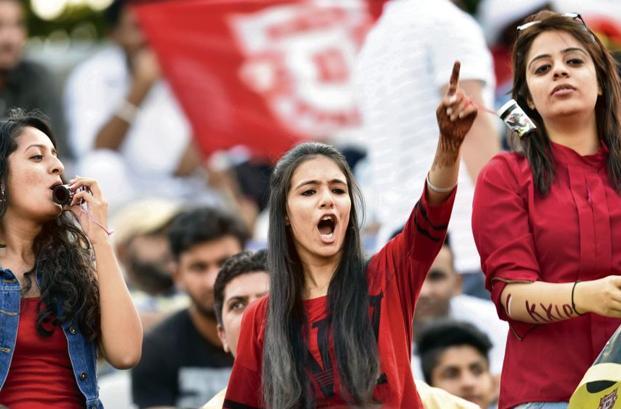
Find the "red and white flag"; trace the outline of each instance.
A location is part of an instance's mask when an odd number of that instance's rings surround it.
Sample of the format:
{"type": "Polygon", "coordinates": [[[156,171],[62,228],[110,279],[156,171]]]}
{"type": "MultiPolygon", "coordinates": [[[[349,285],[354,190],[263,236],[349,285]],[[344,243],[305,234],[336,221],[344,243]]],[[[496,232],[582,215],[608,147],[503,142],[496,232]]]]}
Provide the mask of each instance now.
{"type": "Polygon", "coordinates": [[[360,126],[360,116],[356,108],[351,78],[354,60],[367,32],[381,11],[384,0],[171,0],[136,3],[135,7],[141,26],[158,57],[163,70],[191,124],[199,145],[205,154],[239,145],[245,145],[253,154],[275,158],[300,140],[325,138],[353,130],[360,126]]]}

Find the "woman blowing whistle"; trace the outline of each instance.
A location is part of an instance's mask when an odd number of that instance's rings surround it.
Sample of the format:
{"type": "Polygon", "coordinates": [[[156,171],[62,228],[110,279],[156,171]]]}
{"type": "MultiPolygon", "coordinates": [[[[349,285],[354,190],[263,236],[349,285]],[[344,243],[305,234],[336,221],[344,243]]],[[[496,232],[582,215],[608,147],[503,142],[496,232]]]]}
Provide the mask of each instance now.
{"type": "Polygon", "coordinates": [[[78,408],[100,408],[95,369],[98,350],[115,368],[133,367],[141,358],[142,328],[115,258],[106,228],[107,206],[97,183],[93,179],[75,178],[69,188],[74,193],[72,203],[64,207],[53,201],[52,188],[62,183],[63,165],[58,158],[54,139],[46,122],[36,116],[16,112],[7,119],[0,121],[0,242],[3,247],[0,252],[0,402],[11,409],[78,408]]]}

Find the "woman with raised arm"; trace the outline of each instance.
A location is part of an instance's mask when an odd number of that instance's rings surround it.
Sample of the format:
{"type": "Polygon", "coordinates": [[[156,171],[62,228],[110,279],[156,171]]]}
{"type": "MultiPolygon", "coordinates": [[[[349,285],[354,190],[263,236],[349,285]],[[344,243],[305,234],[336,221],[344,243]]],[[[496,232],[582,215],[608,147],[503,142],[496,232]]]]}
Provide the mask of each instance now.
{"type": "Polygon", "coordinates": [[[275,168],[271,181],[268,257],[271,285],[269,297],[259,301],[246,310],[238,343],[237,353],[224,404],[225,408],[267,408],[276,409],[330,407],[367,407],[382,405],[387,408],[422,408],[410,369],[413,312],[415,303],[427,271],[443,243],[453,203],[458,172],[460,146],[477,113],[477,108],[458,86],[459,63],[456,63],[447,93],[437,110],[440,134],[435,160],[428,175],[426,187],[403,231],[367,262],[363,259],[358,224],[357,189],[350,170],[341,154],[330,146],[314,143],[301,144],[283,156],[275,168]]]}
{"type": "Polygon", "coordinates": [[[473,229],[486,281],[501,318],[507,320],[511,327],[501,380],[499,408],[566,408],[570,397],[584,374],[621,321],[621,179],[620,106],[621,90],[614,60],[577,13],[561,14],[544,11],[528,18],[519,28],[513,53],[514,77],[513,97],[535,123],[536,128],[517,139],[517,152],[499,154],[490,161],[478,178],[474,197],[473,229]]]}
{"type": "Polygon", "coordinates": [[[97,350],[116,368],[130,368],[138,362],[141,354],[142,328],[115,258],[106,227],[107,207],[96,181],[79,177],[71,180],[72,203],[65,207],[53,201],[53,188],[62,183],[63,165],[58,158],[54,138],[46,121],[36,115],[13,112],[8,119],[0,121],[0,265],[0,402],[11,409],[76,408],[103,408],[98,396],[96,376],[97,350]]]}

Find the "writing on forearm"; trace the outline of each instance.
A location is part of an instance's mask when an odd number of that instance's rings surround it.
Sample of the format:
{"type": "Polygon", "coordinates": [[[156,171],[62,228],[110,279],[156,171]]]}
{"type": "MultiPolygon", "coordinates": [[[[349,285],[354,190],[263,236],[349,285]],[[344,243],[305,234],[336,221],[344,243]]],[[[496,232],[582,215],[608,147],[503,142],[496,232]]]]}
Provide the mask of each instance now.
{"type": "Polygon", "coordinates": [[[562,304],[561,306],[553,304],[535,303],[528,302],[530,301],[525,299],[525,304],[526,310],[530,317],[536,322],[553,322],[571,318],[575,315],[571,305],[567,304],[562,304]]]}
{"type": "Polygon", "coordinates": [[[514,309],[512,315],[511,310],[512,293],[508,293],[506,300],[506,307],[507,315],[515,319],[521,319],[518,317],[525,317],[524,312],[527,314],[525,315],[531,319],[527,321],[537,323],[547,323],[560,321],[575,317],[577,315],[569,303],[555,303],[534,301],[531,299],[525,299],[523,302],[524,311],[520,312],[520,307],[516,305],[517,311],[514,309]]]}

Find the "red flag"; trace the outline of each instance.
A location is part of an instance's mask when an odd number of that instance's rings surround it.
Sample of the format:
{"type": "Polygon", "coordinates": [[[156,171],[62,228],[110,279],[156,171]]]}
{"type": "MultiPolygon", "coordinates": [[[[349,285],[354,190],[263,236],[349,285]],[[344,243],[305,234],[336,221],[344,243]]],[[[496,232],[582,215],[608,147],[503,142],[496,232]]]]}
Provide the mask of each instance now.
{"type": "Polygon", "coordinates": [[[171,0],[139,3],[135,7],[141,26],[155,51],[165,74],[191,123],[199,145],[205,154],[239,145],[246,145],[254,154],[275,158],[300,140],[318,139],[353,130],[361,123],[355,104],[351,81],[353,62],[366,33],[379,13],[379,6],[384,0],[171,0]]]}

